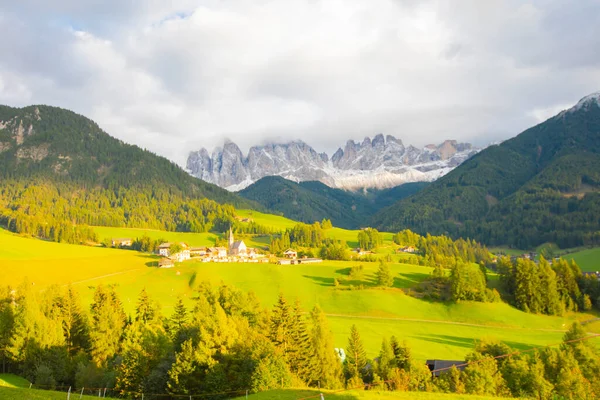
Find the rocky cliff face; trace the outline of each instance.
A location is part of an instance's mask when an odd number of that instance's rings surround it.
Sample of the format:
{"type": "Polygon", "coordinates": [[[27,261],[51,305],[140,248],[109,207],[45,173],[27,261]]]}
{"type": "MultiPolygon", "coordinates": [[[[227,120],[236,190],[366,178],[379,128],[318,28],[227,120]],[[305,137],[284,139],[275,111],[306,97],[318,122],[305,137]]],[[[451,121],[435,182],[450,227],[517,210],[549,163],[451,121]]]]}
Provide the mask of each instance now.
{"type": "Polygon", "coordinates": [[[429,145],[419,149],[413,146],[405,146],[400,139],[379,134],[372,139],[367,137],[359,144],[350,139],[343,148],[339,148],[330,159],[326,153],[317,153],[312,147],[301,141],[252,147],[245,158],[238,146],[231,142],[226,142],[222,148],[216,148],[210,156],[206,148],[189,154],[187,168],[192,175],[230,190],[234,191],[243,189],[264,176],[280,176],[295,181],[320,181],[332,187],[353,190],[364,188],[384,188],[396,186],[407,182],[432,181],[447,173],[480,150],[467,143],[458,143],[453,140],[448,140],[439,145],[429,145]]]}

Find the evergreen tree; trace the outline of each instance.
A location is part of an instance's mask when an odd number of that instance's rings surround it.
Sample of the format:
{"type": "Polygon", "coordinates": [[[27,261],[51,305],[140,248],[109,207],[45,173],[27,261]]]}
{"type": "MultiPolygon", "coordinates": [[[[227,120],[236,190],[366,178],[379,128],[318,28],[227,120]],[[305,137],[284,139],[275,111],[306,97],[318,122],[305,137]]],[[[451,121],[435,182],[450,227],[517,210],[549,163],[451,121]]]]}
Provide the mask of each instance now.
{"type": "Polygon", "coordinates": [[[104,365],[119,351],[120,342],[126,323],[126,316],[123,310],[122,305],[114,289],[111,288],[107,289],[101,285],[96,288],[91,306],[91,311],[92,321],[90,335],[92,350],[91,352],[93,360],[100,366],[104,365]]]}
{"type": "Polygon", "coordinates": [[[284,297],[282,293],[279,293],[278,301],[272,312],[271,319],[270,334],[269,336],[275,347],[281,351],[287,362],[288,353],[293,350],[293,338],[292,333],[294,329],[293,325],[294,321],[291,308],[284,297]]]}
{"type": "Polygon", "coordinates": [[[377,372],[380,377],[384,380],[389,380],[389,375],[390,369],[394,367],[395,363],[395,359],[394,355],[393,350],[388,341],[384,338],[382,341],[379,357],[377,372]]]}
{"type": "Polygon", "coordinates": [[[389,267],[387,263],[380,261],[378,270],[376,274],[377,280],[377,285],[381,287],[389,287],[393,286],[394,280],[389,267]]]}
{"type": "Polygon", "coordinates": [[[295,374],[303,382],[309,383],[315,378],[315,355],[311,340],[300,304],[299,300],[296,300],[291,317],[292,321],[291,326],[291,346],[288,351],[288,360],[291,372],[295,374]]]}
{"type": "Polygon", "coordinates": [[[390,340],[390,346],[392,350],[394,357],[394,366],[399,369],[409,371],[412,359],[410,349],[404,341],[402,345],[398,342],[395,336],[392,336],[390,340]]]}
{"type": "Polygon", "coordinates": [[[364,380],[366,373],[365,369],[367,361],[366,357],[366,353],[356,325],[352,325],[350,336],[348,342],[348,346],[346,350],[346,359],[344,365],[347,378],[350,380],[357,378],[364,380]]]}
{"type": "Polygon", "coordinates": [[[173,314],[169,320],[168,327],[169,332],[172,338],[175,338],[178,333],[183,329],[186,324],[188,319],[187,312],[185,306],[181,297],[178,297],[177,301],[175,305],[173,314]]]}
{"type": "Polygon", "coordinates": [[[135,320],[140,322],[147,323],[152,322],[159,319],[159,310],[156,304],[153,303],[148,294],[145,288],[143,288],[140,294],[137,305],[136,312],[136,316],[135,320]]]}
{"type": "Polygon", "coordinates": [[[334,389],[341,387],[342,367],[339,356],[335,353],[333,337],[324,313],[318,306],[315,306],[311,312],[312,326],[311,336],[312,346],[315,352],[315,374],[314,378],[319,382],[321,387],[325,388],[334,389]]]}

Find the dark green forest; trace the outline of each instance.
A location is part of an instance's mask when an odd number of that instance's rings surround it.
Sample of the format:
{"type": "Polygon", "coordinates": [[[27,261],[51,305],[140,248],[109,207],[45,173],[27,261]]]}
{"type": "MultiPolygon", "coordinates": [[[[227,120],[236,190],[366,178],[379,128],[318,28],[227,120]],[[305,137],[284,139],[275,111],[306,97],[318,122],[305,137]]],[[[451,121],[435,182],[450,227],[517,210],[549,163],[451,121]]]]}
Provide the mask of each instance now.
{"type": "Polygon", "coordinates": [[[562,113],[500,144],[487,148],[421,191],[381,211],[373,217],[373,225],[381,229],[394,231],[407,227],[420,233],[447,234],[456,237],[471,237],[489,245],[507,245],[527,249],[546,242],[553,242],[562,248],[600,244],[600,107],[594,103],[586,107],[562,113]]]}
{"type": "Polygon", "coordinates": [[[243,197],[255,201],[272,212],[279,213],[285,217],[306,223],[312,223],[326,218],[331,220],[334,225],[346,229],[356,229],[365,225],[371,216],[379,210],[392,204],[398,200],[416,193],[429,184],[424,182],[410,183],[389,189],[353,192],[332,188],[320,182],[314,181],[296,183],[277,176],[263,178],[238,193],[243,197]]]}

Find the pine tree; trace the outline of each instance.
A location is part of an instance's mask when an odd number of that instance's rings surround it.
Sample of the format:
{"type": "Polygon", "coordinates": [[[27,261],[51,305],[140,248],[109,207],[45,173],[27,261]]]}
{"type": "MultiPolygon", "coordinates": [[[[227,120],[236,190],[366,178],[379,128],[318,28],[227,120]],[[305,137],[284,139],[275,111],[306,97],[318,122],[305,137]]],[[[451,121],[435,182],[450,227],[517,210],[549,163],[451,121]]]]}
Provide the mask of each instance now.
{"type": "Polygon", "coordinates": [[[392,336],[390,340],[390,346],[392,350],[394,357],[394,366],[400,369],[409,371],[412,359],[410,349],[404,341],[401,346],[395,336],[392,336]]]}
{"type": "Polygon", "coordinates": [[[92,325],[90,333],[90,337],[92,346],[92,357],[98,366],[102,366],[117,353],[126,322],[126,316],[123,310],[121,303],[113,289],[107,289],[100,285],[96,289],[91,307],[92,325]]]}
{"type": "Polygon", "coordinates": [[[291,341],[287,356],[291,372],[295,374],[304,382],[309,383],[315,377],[314,351],[306,325],[305,319],[299,301],[296,300],[291,316],[291,341]]]}
{"type": "Polygon", "coordinates": [[[177,333],[183,329],[186,324],[188,319],[187,316],[187,311],[181,297],[179,297],[175,305],[173,314],[169,320],[169,325],[168,323],[169,331],[170,334],[173,339],[177,333]]]}
{"type": "Polygon", "coordinates": [[[311,312],[312,326],[311,336],[312,346],[315,352],[315,378],[323,388],[336,389],[341,387],[342,367],[339,356],[335,353],[333,337],[324,313],[318,306],[315,306],[311,312]]]}
{"type": "Polygon", "coordinates": [[[376,274],[377,278],[377,285],[381,287],[389,287],[393,286],[394,280],[389,267],[384,261],[380,261],[378,270],[376,274]]]}
{"type": "Polygon", "coordinates": [[[154,321],[159,318],[159,314],[158,307],[153,303],[148,294],[145,288],[143,288],[140,294],[137,305],[136,312],[136,321],[140,321],[146,323],[154,321]]]}
{"type": "Polygon", "coordinates": [[[347,378],[351,380],[354,378],[361,378],[364,382],[366,362],[366,353],[359,333],[356,325],[352,325],[350,336],[348,342],[348,346],[346,350],[346,359],[344,364],[347,378]]]}
{"type": "Polygon", "coordinates": [[[291,342],[292,342],[293,321],[292,310],[281,292],[277,302],[272,312],[271,319],[270,333],[269,337],[277,349],[279,349],[287,358],[287,354],[292,348],[291,342]]]}
{"type": "Polygon", "coordinates": [[[382,341],[380,352],[379,354],[378,371],[379,376],[384,380],[389,380],[389,370],[395,366],[395,359],[393,349],[385,338],[382,341]]]}

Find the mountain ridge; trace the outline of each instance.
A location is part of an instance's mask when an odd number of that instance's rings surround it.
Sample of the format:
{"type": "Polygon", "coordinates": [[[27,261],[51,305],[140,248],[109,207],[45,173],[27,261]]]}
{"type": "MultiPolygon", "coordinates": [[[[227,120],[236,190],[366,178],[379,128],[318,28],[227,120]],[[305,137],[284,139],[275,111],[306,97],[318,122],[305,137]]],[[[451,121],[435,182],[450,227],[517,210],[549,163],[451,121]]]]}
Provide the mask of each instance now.
{"type": "Polygon", "coordinates": [[[470,237],[490,245],[508,245],[520,248],[531,248],[546,242],[557,243],[561,248],[600,244],[600,175],[600,93],[594,93],[583,98],[572,107],[500,144],[488,147],[420,192],[381,211],[373,217],[372,224],[382,229],[393,230],[408,228],[418,232],[445,233],[455,236],[470,237]]]}
{"type": "Polygon", "coordinates": [[[406,182],[432,181],[447,173],[480,150],[468,143],[459,143],[454,140],[447,140],[439,145],[428,145],[421,149],[411,146],[404,146],[401,140],[389,135],[378,134],[372,140],[369,136],[361,142],[349,140],[330,157],[325,153],[319,153],[306,143],[298,140],[280,144],[271,144],[251,147],[245,156],[235,143],[226,140],[223,147],[216,147],[210,155],[206,148],[189,153],[186,169],[194,176],[233,191],[241,190],[265,176],[280,176],[286,179],[298,182],[307,181],[319,181],[331,187],[349,190],[356,190],[364,188],[376,188],[380,189],[394,187],[406,182]]]}

